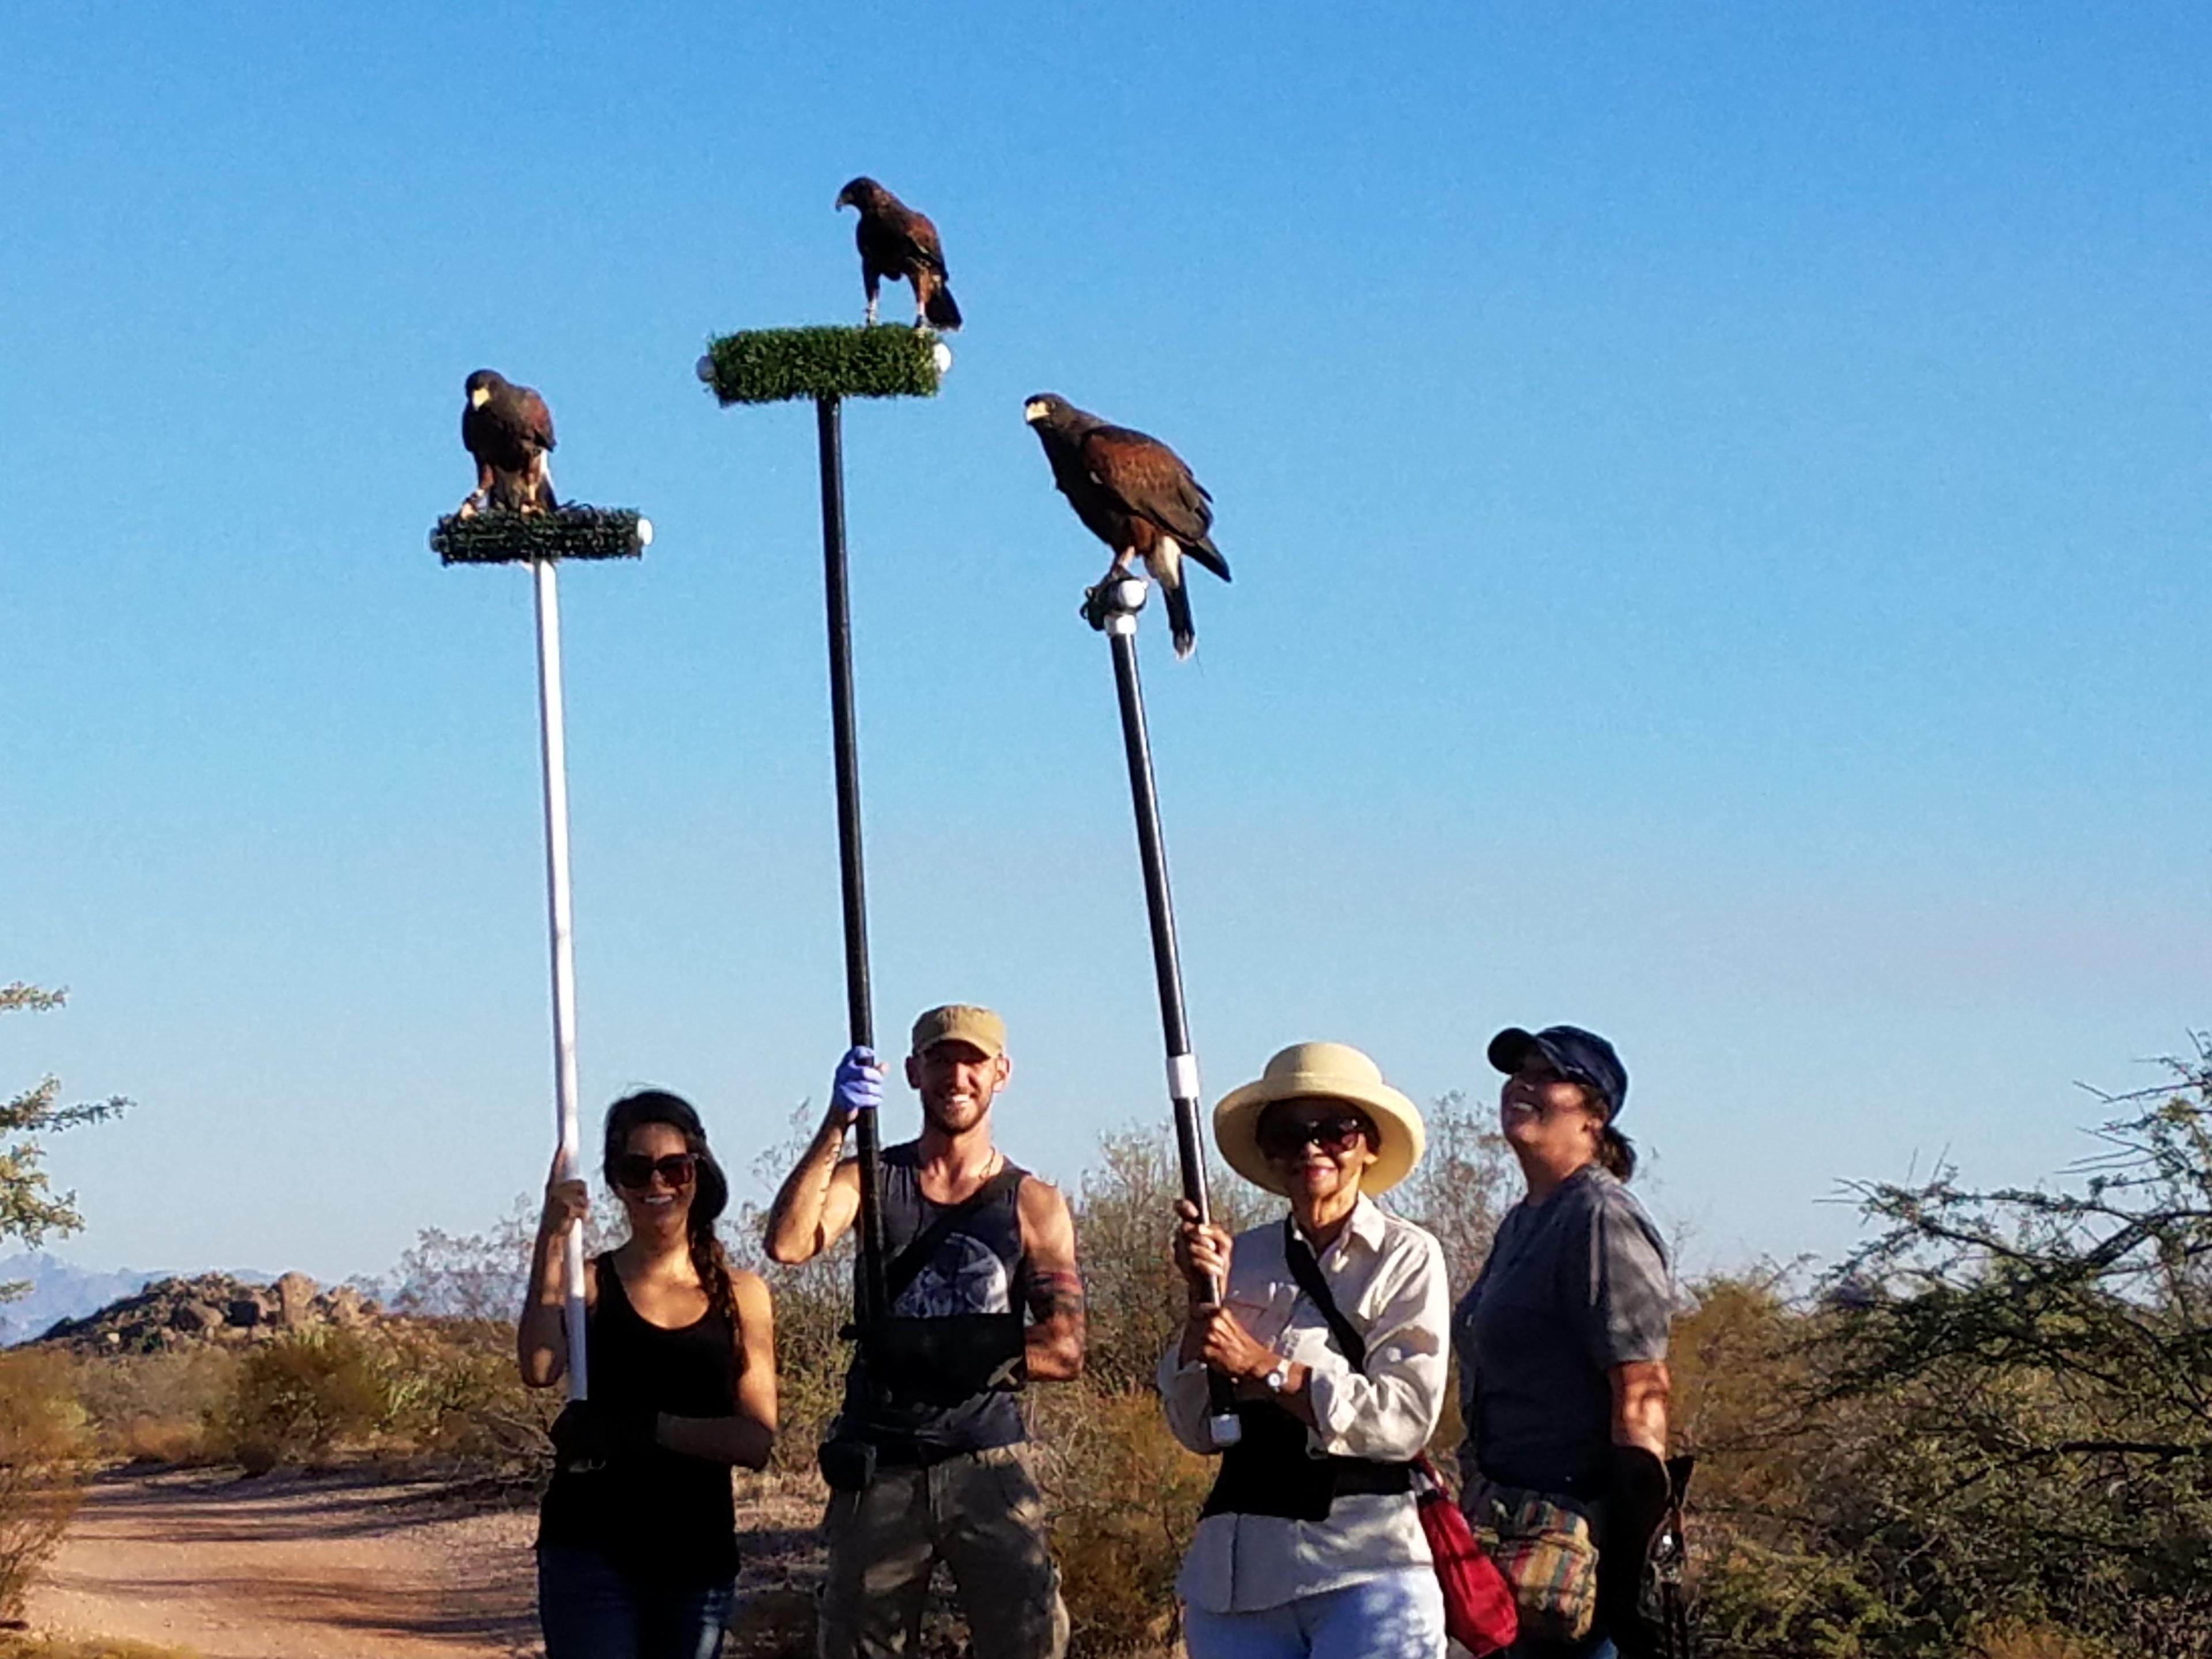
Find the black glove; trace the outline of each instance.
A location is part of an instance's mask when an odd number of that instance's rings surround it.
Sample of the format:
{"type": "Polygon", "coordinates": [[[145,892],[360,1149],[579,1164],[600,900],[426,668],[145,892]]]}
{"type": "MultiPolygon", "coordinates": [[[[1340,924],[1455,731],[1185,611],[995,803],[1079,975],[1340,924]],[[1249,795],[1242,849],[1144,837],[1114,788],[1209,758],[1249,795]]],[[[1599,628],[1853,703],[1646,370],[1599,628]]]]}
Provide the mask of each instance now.
{"type": "Polygon", "coordinates": [[[1598,1565],[1598,1623],[1626,1659],[1640,1659],[1660,1652],[1661,1634],[1643,1617],[1640,1603],[1651,1541],[1668,1514],[1672,1497],[1666,1468],[1656,1455],[1642,1447],[1616,1446],[1612,1449],[1598,1565]]]}
{"type": "Polygon", "coordinates": [[[585,1473],[599,1468],[641,1459],[657,1443],[658,1413],[647,1409],[619,1407],[591,1399],[568,1401],[548,1430],[560,1468],[569,1473],[585,1473]]]}

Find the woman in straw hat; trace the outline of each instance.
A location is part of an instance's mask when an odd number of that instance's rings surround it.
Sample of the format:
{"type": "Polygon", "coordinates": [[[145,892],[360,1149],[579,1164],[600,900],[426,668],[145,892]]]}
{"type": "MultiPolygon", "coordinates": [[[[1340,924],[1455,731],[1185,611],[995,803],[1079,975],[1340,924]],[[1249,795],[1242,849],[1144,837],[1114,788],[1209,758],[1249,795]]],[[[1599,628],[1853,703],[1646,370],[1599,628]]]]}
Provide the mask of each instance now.
{"type": "Polygon", "coordinates": [[[1209,1429],[1209,1372],[1231,1379],[1242,1433],[1227,1452],[1177,1581],[1190,1659],[1435,1659],[1444,1651],[1443,1605],[1417,1510],[1412,1467],[1436,1425],[1446,1383],[1449,1296],[1442,1250],[1434,1237],[1373,1201],[1412,1171],[1425,1145],[1422,1115],[1362,1052],[1340,1043],[1299,1043],[1274,1055],[1260,1079],[1231,1092],[1214,1109],[1215,1138],[1223,1158],[1244,1179],[1289,1200],[1290,1215],[1231,1238],[1184,1211],[1174,1254],[1193,1288],[1182,1338],[1163,1358],[1159,1380],[1170,1425],[1182,1443],[1200,1453],[1218,1451],[1209,1429]]]}
{"type": "Polygon", "coordinates": [[[1524,1659],[1601,1659],[1652,1651],[1653,1635],[1638,1610],[1647,1550],[1669,1501],[1665,1456],[1671,1281],[1663,1240],[1625,1185],[1636,1167],[1633,1146],[1614,1125],[1628,1083],[1617,1052],[1602,1036],[1563,1024],[1535,1031],[1510,1027],[1492,1038],[1487,1055],[1501,1073],[1500,1127],[1527,1180],[1527,1194],[1503,1219],[1483,1269],[1453,1316],[1467,1438],[1461,1451],[1468,1515],[1516,1589],[1522,1636],[1510,1652],[1524,1659]]]}

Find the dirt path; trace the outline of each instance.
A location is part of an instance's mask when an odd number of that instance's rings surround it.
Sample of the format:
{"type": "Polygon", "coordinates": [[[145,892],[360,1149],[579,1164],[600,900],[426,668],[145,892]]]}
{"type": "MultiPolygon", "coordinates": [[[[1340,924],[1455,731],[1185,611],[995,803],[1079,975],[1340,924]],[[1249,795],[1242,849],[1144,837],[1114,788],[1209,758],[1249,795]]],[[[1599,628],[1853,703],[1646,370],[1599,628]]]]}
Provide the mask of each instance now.
{"type": "MultiPolygon", "coordinates": [[[[112,1474],[95,1482],[27,1609],[33,1627],[58,1634],[113,1637],[189,1649],[207,1659],[520,1659],[540,1653],[535,1616],[532,1512],[465,1505],[435,1486],[277,1475],[249,1481],[217,1472],[112,1474]]],[[[818,1572],[811,1537],[812,1504],[774,1498],[741,1506],[748,1651],[782,1650],[799,1632],[781,1630],[805,1607],[804,1585],[818,1572]]]]}
{"type": "Polygon", "coordinates": [[[340,1479],[272,1476],[252,1481],[204,1472],[116,1475],[96,1481],[27,1609],[33,1628],[184,1646],[212,1659],[508,1659],[538,1650],[530,1553],[532,1516],[512,1511],[474,1512],[439,1497],[435,1488],[340,1479]]]}

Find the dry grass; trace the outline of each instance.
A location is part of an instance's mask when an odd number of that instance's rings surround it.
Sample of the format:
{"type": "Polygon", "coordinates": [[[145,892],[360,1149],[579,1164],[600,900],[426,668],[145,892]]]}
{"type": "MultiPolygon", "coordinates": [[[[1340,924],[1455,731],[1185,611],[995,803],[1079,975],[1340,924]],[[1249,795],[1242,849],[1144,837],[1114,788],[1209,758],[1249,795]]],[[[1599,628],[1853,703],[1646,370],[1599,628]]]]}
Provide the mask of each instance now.
{"type": "Polygon", "coordinates": [[[76,1463],[87,1447],[86,1418],[72,1391],[72,1368],[64,1356],[29,1349],[0,1355],[0,1620],[18,1617],[33,1576],[58,1547],[80,1497],[76,1463]]]}

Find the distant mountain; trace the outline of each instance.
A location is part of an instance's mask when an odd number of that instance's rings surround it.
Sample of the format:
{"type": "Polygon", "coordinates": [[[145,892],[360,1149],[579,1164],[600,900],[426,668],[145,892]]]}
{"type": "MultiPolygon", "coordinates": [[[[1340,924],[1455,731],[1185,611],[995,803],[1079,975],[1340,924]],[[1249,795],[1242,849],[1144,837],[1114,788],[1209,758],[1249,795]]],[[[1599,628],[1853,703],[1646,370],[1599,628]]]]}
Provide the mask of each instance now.
{"type": "MultiPolygon", "coordinates": [[[[137,1294],[149,1284],[170,1273],[126,1269],[103,1273],[79,1267],[45,1251],[0,1255],[0,1285],[28,1283],[29,1293],[17,1299],[0,1303],[0,1347],[37,1339],[59,1320],[83,1318],[117,1300],[137,1294]]],[[[258,1273],[236,1273],[230,1276],[250,1283],[267,1284],[270,1276],[258,1273]]]]}
{"type": "Polygon", "coordinates": [[[82,1317],[118,1298],[133,1294],[158,1275],[133,1270],[103,1273],[81,1268],[45,1252],[19,1253],[0,1257],[0,1285],[28,1283],[29,1291],[19,1298],[0,1303],[0,1347],[31,1340],[61,1319],[82,1317]]]}

